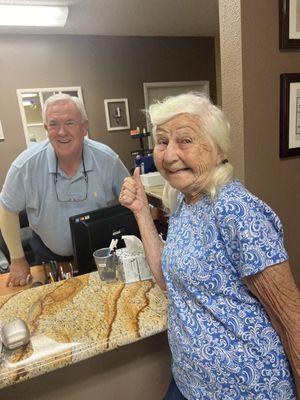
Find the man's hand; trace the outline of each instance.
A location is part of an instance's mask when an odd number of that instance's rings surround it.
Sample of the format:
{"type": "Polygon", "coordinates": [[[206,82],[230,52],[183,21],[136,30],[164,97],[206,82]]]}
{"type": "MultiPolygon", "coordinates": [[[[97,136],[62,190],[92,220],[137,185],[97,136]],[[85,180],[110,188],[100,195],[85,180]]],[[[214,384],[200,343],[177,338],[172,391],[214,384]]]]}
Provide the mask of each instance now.
{"type": "Polygon", "coordinates": [[[12,287],[13,286],[22,286],[28,284],[32,278],[31,274],[30,273],[30,267],[28,263],[24,257],[20,258],[11,260],[10,271],[6,284],[6,286],[12,287]]]}

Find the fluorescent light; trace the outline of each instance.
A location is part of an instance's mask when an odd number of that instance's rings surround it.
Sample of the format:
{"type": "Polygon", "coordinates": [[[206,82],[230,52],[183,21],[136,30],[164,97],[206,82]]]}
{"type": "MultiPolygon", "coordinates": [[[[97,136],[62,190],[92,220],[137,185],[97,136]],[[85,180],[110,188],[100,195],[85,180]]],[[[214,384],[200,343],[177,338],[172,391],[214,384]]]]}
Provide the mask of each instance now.
{"type": "Polygon", "coordinates": [[[37,93],[23,93],[21,94],[22,98],[29,98],[36,97],[37,95],[37,93]]]}
{"type": "Polygon", "coordinates": [[[5,26],[64,26],[66,22],[68,15],[68,7],[66,6],[61,7],[53,6],[40,6],[24,5],[20,6],[16,5],[0,5],[0,25],[5,26]]]}

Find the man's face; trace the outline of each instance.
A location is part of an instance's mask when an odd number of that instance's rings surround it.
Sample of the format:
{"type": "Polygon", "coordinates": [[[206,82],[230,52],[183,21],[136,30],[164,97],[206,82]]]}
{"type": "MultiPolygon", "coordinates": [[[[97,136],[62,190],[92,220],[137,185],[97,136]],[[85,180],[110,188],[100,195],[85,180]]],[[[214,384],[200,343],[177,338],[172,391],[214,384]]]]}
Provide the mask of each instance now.
{"type": "Polygon", "coordinates": [[[58,101],[49,105],[46,112],[46,122],[44,126],[48,133],[48,137],[54,149],[57,156],[60,160],[67,160],[81,156],[84,137],[87,133],[88,125],[87,121],[82,122],[80,113],[74,102],[67,100],[58,100],[58,101]]]}

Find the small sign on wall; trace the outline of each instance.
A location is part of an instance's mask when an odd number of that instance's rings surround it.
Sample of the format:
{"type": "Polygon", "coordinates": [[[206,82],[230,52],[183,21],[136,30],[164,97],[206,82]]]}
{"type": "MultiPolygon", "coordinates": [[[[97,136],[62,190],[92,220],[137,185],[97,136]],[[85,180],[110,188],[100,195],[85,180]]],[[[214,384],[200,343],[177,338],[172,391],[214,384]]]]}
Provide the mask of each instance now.
{"type": "Polygon", "coordinates": [[[108,131],[113,131],[130,129],[130,120],[128,103],[128,99],[105,99],[104,101],[106,121],[108,131]]]}
{"type": "Polygon", "coordinates": [[[4,133],[3,132],[1,120],[0,121],[0,140],[3,141],[4,139],[4,133]]]}

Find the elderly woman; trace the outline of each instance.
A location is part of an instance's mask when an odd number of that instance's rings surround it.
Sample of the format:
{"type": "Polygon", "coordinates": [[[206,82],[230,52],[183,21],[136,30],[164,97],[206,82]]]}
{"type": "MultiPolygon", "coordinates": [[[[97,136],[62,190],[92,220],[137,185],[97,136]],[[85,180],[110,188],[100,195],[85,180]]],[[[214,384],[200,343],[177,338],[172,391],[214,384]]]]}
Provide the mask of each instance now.
{"type": "Polygon", "coordinates": [[[229,124],[223,112],[211,103],[207,97],[196,93],[190,93],[168,98],[150,107],[149,111],[155,139],[154,158],[158,170],[172,188],[178,192],[175,206],[170,216],[166,244],[162,243],[156,231],[137,169],[132,177],[125,178],[119,201],[133,211],[139,226],[147,259],[158,284],[167,291],[169,299],[168,336],[173,359],[172,371],[174,376],[165,399],[222,399],[288,400],[296,398],[296,388],[300,389],[300,295],[292,276],[283,242],[283,233],[280,220],[270,207],[252,194],[237,180],[232,180],[233,169],[226,157],[229,145],[229,124]]]}

